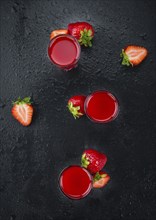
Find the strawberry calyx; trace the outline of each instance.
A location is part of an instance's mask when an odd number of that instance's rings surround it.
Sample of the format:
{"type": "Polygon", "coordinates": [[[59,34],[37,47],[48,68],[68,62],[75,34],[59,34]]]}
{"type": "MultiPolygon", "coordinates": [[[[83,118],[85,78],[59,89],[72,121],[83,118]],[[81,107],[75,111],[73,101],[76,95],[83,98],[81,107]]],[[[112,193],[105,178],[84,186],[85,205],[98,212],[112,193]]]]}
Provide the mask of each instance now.
{"type": "Polygon", "coordinates": [[[86,158],[86,154],[83,154],[81,160],[81,165],[82,167],[87,168],[90,163],[88,159],[86,158]]]}
{"type": "Polygon", "coordinates": [[[97,172],[94,177],[93,181],[95,182],[101,179],[101,178],[105,178],[107,175],[108,174],[103,174],[105,173],[101,174],[98,172],[97,172]]]}
{"type": "Polygon", "coordinates": [[[79,41],[80,45],[84,45],[85,47],[89,47],[87,46],[92,47],[92,42],[91,41],[93,38],[92,34],[93,34],[92,30],[90,28],[89,30],[85,29],[82,31],[80,31],[80,37],[78,41],[79,41]]]}
{"type": "Polygon", "coordinates": [[[72,102],[69,102],[67,106],[69,110],[75,119],[78,118],[83,115],[80,111],[79,113],[80,107],[81,106],[78,106],[74,107],[72,102]]]}
{"type": "Polygon", "coordinates": [[[121,58],[123,58],[122,63],[122,65],[130,66],[131,64],[132,66],[134,65],[130,62],[128,57],[124,50],[125,49],[122,49],[122,53],[120,55],[121,58]]]}
{"type": "Polygon", "coordinates": [[[19,96],[17,100],[17,101],[11,103],[14,105],[19,105],[26,104],[31,105],[32,104],[31,99],[31,97],[26,97],[23,99],[22,100],[19,96]]]}

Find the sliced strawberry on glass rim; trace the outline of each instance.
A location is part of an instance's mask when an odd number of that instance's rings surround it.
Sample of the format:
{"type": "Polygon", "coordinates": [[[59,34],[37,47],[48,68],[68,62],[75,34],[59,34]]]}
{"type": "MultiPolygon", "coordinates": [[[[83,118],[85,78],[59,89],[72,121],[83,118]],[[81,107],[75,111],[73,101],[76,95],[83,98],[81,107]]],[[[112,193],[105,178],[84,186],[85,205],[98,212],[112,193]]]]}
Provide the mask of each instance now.
{"type": "Polygon", "coordinates": [[[64,35],[68,34],[68,30],[66,29],[58,29],[60,30],[55,30],[51,32],[50,36],[50,40],[51,40],[55,37],[59,35],[64,35]]]}

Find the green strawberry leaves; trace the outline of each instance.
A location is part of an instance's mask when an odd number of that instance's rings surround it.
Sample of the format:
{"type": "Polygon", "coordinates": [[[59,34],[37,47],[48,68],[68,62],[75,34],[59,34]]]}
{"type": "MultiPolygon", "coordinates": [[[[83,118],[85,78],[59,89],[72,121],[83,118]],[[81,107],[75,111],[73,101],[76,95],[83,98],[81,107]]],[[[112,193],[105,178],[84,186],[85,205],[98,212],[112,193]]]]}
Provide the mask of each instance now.
{"type": "Polygon", "coordinates": [[[86,156],[86,154],[83,154],[81,160],[81,166],[85,168],[87,168],[90,163],[87,159],[86,156]]]}
{"type": "Polygon", "coordinates": [[[80,31],[80,39],[78,40],[80,44],[80,45],[84,45],[85,47],[89,47],[87,46],[92,47],[92,42],[91,41],[93,38],[92,34],[92,30],[88,29],[90,30],[85,29],[82,31],[80,31]]]}
{"type": "Polygon", "coordinates": [[[32,104],[31,99],[31,97],[26,97],[23,99],[22,100],[19,96],[17,100],[18,101],[12,102],[13,105],[17,104],[18,105],[23,104],[27,104],[31,105],[32,104]]]}
{"type": "Polygon", "coordinates": [[[123,58],[122,62],[122,66],[123,65],[129,66],[132,65],[130,62],[128,57],[124,51],[124,49],[122,49],[122,53],[120,55],[121,58],[123,58]]]}
{"type": "Polygon", "coordinates": [[[94,177],[94,180],[93,181],[95,182],[101,179],[102,178],[106,177],[108,175],[106,174],[101,174],[98,172],[97,172],[94,177]]]}
{"type": "Polygon", "coordinates": [[[72,102],[69,102],[67,107],[75,119],[76,119],[83,115],[80,111],[79,113],[80,107],[81,106],[78,106],[74,107],[72,102]]]}

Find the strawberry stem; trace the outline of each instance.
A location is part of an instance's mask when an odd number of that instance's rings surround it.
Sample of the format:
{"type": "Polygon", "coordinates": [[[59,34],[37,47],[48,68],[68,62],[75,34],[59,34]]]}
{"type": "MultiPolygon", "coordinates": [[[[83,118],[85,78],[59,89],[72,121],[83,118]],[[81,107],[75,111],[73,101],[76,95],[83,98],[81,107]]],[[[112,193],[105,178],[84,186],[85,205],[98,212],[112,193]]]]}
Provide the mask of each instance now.
{"type": "Polygon", "coordinates": [[[98,172],[97,172],[94,177],[93,181],[95,182],[101,179],[102,178],[104,178],[108,175],[106,174],[101,174],[98,172]]]}
{"type": "Polygon", "coordinates": [[[15,101],[12,102],[13,105],[17,104],[18,105],[23,104],[27,104],[31,105],[32,104],[31,99],[31,97],[26,97],[22,99],[19,97],[18,97],[17,101],[13,102],[15,101]]]}
{"type": "Polygon", "coordinates": [[[67,106],[67,107],[75,119],[80,117],[82,114],[83,116],[83,114],[79,112],[80,108],[80,106],[78,106],[74,107],[72,102],[69,102],[67,106]]]}
{"type": "Polygon", "coordinates": [[[122,62],[122,66],[123,65],[129,66],[132,65],[129,60],[129,59],[124,50],[125,49],[122,49],[122,53],[120,55],[121,58],[123,58],[122,62]]]}
{"type": "Polygon", "coordinates": [[[101,179],[102,178],[100,174],[98,173],[100,172],[97,172],[94,177],[93,181],[95,182],[101,179]]]}
{"type": "Polygon", "coordinates": [[[90,163],[87,159],[86,156],[86,154],[83,154],[81,160],[81,166],[85,168],[87,168],[90,163]]]}
{"type": "Polygon", "coordinates": [[[85,29],[84,30],[80,32],[80,36],[81,35],[79,40],[78,40],[80,44],[80,45],[84,45],[85,47],[89,47],[87,46],[92,47],[92,42],[91,41],[93,38],[92,34],[92,30],[88,29],[90,30],[85,29]]]}

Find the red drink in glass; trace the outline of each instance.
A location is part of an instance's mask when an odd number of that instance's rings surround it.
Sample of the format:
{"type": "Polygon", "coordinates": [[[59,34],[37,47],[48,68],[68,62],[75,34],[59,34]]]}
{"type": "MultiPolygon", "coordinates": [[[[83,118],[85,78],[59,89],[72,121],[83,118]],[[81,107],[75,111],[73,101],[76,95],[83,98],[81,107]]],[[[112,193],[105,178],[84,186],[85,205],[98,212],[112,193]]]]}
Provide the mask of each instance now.
{"type": "Polygon", "coordinates": [[[70,166],[64,169],[61,174],[60,177],[59,184],[60,182],[60,187],[63,193],[68,197],[72,199],[79,199],[83,198],[88,195],[92,188],[92,177],[90,173],[84,168],[81,168],[83,167],[76,165],[72,165],[74,166],[70,166]]]}
{"type": "Polygon", "coordinates": [[[117,117],[119,110],[118,102],[117,100],[110,92],[106,91],[96,91],[87,97],[85,103],[85,110],[86,114],[92,121],[100,123],[104,123],[109,122],[113,120],[117,117]]]}
{"type": "Polygon", "coordinates": [[[80,57],[81,48],[76,38],[73,37],[69,35],[58,35],[51,40],[48,49],[48,55],[53,64],[65,70],[70,70],[75,67],[76,67],[78,61],[80,57]]]}

